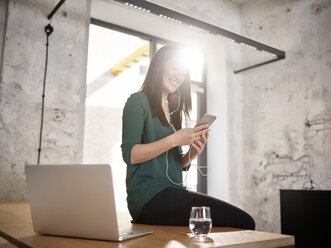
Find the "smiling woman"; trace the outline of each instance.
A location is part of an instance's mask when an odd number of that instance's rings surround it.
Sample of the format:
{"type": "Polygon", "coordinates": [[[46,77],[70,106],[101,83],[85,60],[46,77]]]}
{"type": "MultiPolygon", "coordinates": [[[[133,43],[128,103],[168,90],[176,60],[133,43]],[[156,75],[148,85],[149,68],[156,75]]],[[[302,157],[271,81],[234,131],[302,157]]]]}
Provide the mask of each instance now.
{"type": "Polygon", "coordinates": [[[183,184],[182,175],[182,170],[188,170],[193,159],[203,152],[209,133],[208,125],[202,125],[191,128],[182,128],[182,117],[183,113],[188,116],[191,109],[190,74],[189,68],[182,63],[179,46],[167,45],[158,50],[153,56],[145,79],[140,91],[131,95],[127,101],[123,110],[122,149],[122,156],[127,165],[127,175],[126,179],[128,207],[134,222],[145,224],[166,225],[188,225],[190,211],[193,206],[209,206],[213,214],[213,226],[228,226],[249,229],[255,229],[254,220],[243,211],[222,201],[203,194],[187,191],[183,184]],[[166,101],[174,94],[178,94],[175,106],[169,106],[166,101]],[[190,146],[189,151],[184,153],[181,147],[185,145],[190,146]]]}
{"type": "Polygon", "coordinates": [[[185,74],[187,73],[188,69],[188,68],[181,64],[175,59],[168,61],[165,66],[163,78],[164,85],[163,86],[164,92],[162,93],[167,95],[166,96],[170,93],[172,93],[176,90],[177,90],[180,85],[184,82],[185,78],[185,74]]]}
{"type": "MultiPolygon", "coordinates": [[[[149,101],[153,115],[157,117],[161,122],[164,125],[169,127],[171,123],[167,114],[175,109],[168,109],[166,102],[168,99],[169,94],[176,92],[180,95],[179,108],[183,110],[184,114],[188,117],[192,107],[191,101],[190,74],[189,67],[184,66],[181,54],[182,49],[177,46],[168,45],[161,48],[153,57],[153,63],[151,63],[144,82],[140,91],[144,92],[149,101]]],[[[175,128],[180,129],[182,125],[182,111],[177,111],[172,114],[172,116],[175,128]]]]}

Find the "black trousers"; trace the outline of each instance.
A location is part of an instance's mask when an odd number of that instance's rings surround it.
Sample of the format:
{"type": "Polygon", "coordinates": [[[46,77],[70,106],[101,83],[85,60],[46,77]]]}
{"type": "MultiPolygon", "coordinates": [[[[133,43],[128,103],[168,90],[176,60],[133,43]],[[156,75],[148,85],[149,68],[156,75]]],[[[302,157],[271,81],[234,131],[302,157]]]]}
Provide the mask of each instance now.
{"type": "Polygon", "coordinates": [[[212,222],[212,226],[225,227],[230,227],[254,230],[255,228],[255,223],[252,217],[242,210],[232,205],[220,200],[201,193],[191,192],[184,189],[170,187],[163,190],[156,195],[148,202],[143,207],[137,220],[137,223],[143,224],[162,225],[189,226],[190,209],[194,206],[206,206],[210,207],[212,222]]]}

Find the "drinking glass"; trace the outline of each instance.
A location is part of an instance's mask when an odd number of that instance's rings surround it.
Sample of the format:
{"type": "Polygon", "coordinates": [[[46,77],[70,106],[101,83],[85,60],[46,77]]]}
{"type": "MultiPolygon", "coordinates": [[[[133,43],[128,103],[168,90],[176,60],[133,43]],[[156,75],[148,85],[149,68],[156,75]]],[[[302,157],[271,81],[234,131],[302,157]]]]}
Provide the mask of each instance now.
{"type": "Polygon", "coordinates": [[[210,208],[205,206],[201,206],[197,207],[192,207],[190,215],[189,223],[189,227],[191,231],[194,236],[199,238],[202,239],[207,236],[210,231],[212,227],[212,223],[210,211],[210,208]]]}

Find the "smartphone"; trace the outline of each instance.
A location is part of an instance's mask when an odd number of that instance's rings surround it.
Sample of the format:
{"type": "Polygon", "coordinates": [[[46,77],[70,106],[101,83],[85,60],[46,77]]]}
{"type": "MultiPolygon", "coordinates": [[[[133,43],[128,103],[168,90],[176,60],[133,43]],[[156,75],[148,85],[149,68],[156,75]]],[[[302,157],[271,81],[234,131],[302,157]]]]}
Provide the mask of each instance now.
{"type": "Polygon", "coordinates": [[[216,117],[216,116],[209,114],[205,113],[199,120],[195,126],[203,125],[204,124],[208,124],[209,128],[214,121],[215,121],[216,117]]]}

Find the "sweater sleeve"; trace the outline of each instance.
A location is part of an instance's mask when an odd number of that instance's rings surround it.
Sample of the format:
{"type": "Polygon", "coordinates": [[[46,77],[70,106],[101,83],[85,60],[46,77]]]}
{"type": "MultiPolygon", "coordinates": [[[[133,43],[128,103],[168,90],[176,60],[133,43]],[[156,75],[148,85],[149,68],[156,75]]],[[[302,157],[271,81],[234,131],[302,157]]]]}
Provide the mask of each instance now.
{"type": "Polygon", "coordinates": [[[127,101],[123,110],[122,121],[122,143],[121,147],[122,151],[122,156],[124,161],[127,165],[131,165],[131,151],[134,145],[142,143],[142,135],[144,127],[145,115],[144,105],[144,100],[141,94],[137,93],[132,95],[131,95],[127,101]]]}

